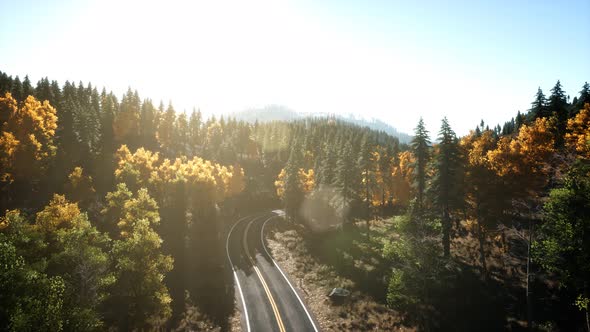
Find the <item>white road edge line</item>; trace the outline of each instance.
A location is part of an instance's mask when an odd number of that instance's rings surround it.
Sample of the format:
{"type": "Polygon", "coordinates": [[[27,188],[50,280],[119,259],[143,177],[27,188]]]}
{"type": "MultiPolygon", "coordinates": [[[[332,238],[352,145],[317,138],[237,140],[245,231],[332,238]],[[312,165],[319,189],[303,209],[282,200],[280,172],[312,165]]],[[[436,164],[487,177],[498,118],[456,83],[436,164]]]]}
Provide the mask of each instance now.
{"type": "Polygon", "coordinates": [[[251,216],[247,216],[240,219],[234,224],[230,230],[226,239],[226,251],[228,260],[229,260],[238,289],[244,310],[244,314],[246,322],[247,328],[247,332],[251,332],[250,324],[249,322],[248,313],[244,297],[239,281],[237,274],[232,262],[229,252],[229,240],[230,236],[234,229],[237,224],[250,217],[251,216]]]}
{"type": "Polygon", "coordinates": [[[274,259],[267,249],[264,242],[264,230],[266,223],[274,218],[279,217],[278,214],[274,216],[269,218],[263,223],[261,230],[261,239],[262,245],[266,253],[271,259],[281,274],[288,284],[300,303],[305,312],[315,331],[315,332],[319,332],[311,316],[302,300],[295,289],[290,282],[282,270],[279,265],[274,259]]]}

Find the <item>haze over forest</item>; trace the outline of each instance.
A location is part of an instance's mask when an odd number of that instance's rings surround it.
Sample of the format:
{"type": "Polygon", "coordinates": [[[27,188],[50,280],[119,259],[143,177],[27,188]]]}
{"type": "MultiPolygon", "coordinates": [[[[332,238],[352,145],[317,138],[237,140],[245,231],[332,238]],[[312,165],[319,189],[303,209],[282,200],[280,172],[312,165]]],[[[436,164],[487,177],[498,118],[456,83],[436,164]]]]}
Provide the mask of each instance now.
{"type": "Polygon", "coordinates": [[[23,1],[0,1],[0,331],[310,331],[590,331],[590,26],[588,1],[454,1],[419,3],[391,1],[293,1],[289,0],[217,1],[23,1]]]}

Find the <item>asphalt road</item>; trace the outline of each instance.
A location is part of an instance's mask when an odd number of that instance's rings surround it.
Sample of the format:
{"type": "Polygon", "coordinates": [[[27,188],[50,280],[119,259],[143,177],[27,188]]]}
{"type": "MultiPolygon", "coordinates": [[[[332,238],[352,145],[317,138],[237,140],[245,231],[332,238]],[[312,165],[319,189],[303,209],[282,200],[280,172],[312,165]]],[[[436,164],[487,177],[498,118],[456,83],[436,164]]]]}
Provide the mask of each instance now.
{"type": "Polygon", "coordinates": [[[269,212],[242,218],[237,221],[228,234],[226,241],[226,247],[228,259],[233,269],[235,292],[242,311],[242,331],[277,331],[281,332],[290,331],[307,331],[318,332],[317,324],[313,319],[309,310],[305,307],[300,294],[296,288],[296,283],[289,279],[274,260],[265,245],[264,240],[265,224],[272,222],[285,222],[277,215],[281,212],[269,212]]]}

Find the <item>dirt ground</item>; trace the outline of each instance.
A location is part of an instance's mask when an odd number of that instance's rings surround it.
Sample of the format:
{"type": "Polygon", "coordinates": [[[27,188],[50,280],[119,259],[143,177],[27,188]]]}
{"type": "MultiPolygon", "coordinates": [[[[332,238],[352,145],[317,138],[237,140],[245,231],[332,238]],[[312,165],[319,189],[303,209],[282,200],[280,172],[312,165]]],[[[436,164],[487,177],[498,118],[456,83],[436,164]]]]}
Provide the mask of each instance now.
{"type": "Polygon", "coordinates": [[[357,286],[353,280],[338,275],[334,269],[315,260],[304,245],[303,239],[294,229],[273,227],[269,229],[267,236],[268,246],[277,262],[296,284],[303,293],[307,306],[311,310],[323,331],[414,331],[414,329],[403,325],[399,314],[357,290],[357,286]],[[352,290],[351,296],[341,303],[337,304],[332,302],[327,296],[334,287],[341,287],[352,290]]]}

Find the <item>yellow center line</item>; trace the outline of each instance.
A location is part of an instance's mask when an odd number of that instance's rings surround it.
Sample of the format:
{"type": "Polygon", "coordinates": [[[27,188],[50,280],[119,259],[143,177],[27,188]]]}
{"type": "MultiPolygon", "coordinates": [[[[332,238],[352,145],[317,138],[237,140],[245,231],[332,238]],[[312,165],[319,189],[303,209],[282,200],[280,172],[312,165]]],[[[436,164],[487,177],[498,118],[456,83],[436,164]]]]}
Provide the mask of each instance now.
{"type": "Polygon", "coordinates": [[[247,258],[249,259],[258,277],[262,284],[266,294],[268,298],[272,308],[278,324],[280,332],[284,332],[286,331],[283,324],[278,308],[275,301],[265,280],[261,273],[255,264],[255,262],[251,256],[247,244],[247,237],[248,231],[250,227],[254,220],[252,220],[246,227],[244,234],[243,240],[243,244],[247,258]]]}

